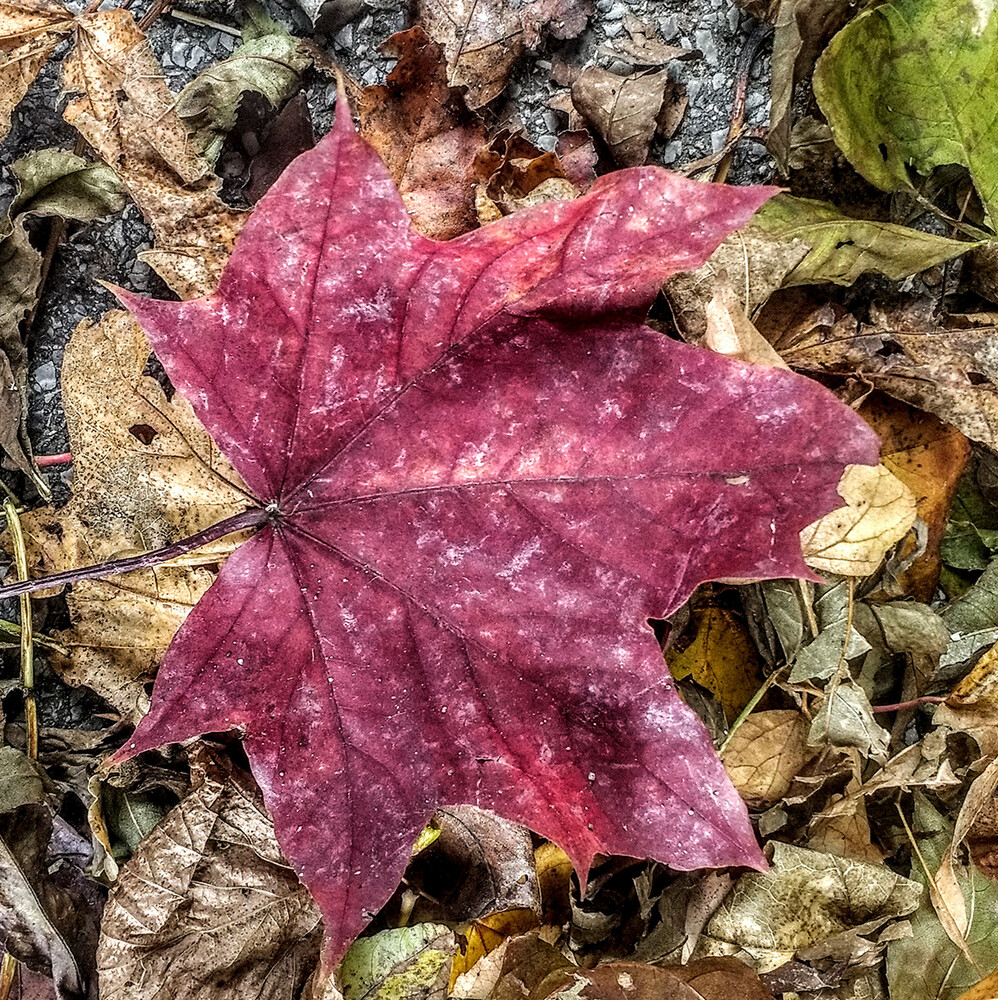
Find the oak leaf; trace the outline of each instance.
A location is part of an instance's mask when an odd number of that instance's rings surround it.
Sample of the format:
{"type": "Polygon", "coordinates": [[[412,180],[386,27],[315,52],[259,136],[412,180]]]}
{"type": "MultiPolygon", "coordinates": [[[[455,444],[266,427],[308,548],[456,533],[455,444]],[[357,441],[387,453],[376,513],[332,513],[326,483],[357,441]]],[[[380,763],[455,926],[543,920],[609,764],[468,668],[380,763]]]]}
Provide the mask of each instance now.
{"type": "Polygon", "coordinates": [[[646,618],[671,613],[704,579],[808,575],[797,540],[800,529],[837,504],[836,486],[845,464],[877,461],[876,436],[826,390],[792,373],[741,364],[666,338],[639,323],[668,273],[697,265],[773,192],[693,183],[652,166],[603,176],[586,196],[525,210],[447,243],[418,235],[383,164],[341,111],[329,136],[292,164],[250,217],[215,293],[193,302],[152,301],[120,290],[177,387],[258,500],[258,533],[233,553],[175,638],[160,667],[151,710],[117,759],[206,733],[239,729],[284,851],[325,917],[327,968],[390,895],[403,873],[414,839],[437,805],[469,803],[530,827],[565,848],[583,879],[596,852],[655,857],[677,868],[763,864],[742,803],[728,782],[704,728],[678,698],[646,618]]]}

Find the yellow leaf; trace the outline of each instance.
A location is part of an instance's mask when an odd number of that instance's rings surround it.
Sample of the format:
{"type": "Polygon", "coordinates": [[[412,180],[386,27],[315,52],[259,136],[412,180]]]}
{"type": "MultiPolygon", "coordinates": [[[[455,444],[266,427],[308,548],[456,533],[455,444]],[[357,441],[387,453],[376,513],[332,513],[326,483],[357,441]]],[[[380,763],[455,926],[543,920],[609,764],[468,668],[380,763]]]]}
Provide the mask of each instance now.
{"type": "Polygon", "coordinates": [[[672,647],[666,654],[673,675],[678,679],[690,677],[716,695],[722,706],[729,722],[733,720],[756,692],[763,680],[755,646],[746,630],[734,615],[720,608],[710,607],[694,613],[695,634],[691,643],[681,650],[672,647]]]}

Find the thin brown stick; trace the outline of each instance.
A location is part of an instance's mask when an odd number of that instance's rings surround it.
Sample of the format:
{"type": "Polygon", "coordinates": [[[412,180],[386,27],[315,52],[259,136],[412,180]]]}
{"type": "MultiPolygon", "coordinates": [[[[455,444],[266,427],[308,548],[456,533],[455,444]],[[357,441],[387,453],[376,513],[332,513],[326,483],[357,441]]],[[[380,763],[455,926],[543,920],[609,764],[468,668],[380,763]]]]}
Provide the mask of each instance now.
{"type": "Polygon", "coordinates": [[[903,702],[885,705],[871,706],[872,711],[878,713],[894,712],[917,708],[922,705],[935,704],[941,704],[947,701],[947,696],[922,696],[911,700],[903,702]]]}
{"type": "Polygon", "coordinates": [[[171,545],[139,555],[70,570],[35,579],[9,584],[0,588],[0,600],[27,594],[43,589],[155,567],[199,548],[228,534],[260,526],[276,519],[276,510],[271,508],[253,508],[228,518],[171,545]]]}

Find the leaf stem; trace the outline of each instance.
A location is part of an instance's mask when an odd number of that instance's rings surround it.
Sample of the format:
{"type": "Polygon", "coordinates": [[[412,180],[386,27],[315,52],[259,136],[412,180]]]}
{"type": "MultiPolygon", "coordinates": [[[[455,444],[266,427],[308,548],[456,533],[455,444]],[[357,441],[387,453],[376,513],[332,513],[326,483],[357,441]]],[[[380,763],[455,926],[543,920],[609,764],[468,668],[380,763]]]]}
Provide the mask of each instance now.
{"type": "Polygon", "coordinates": [[[876,713],[881,713],[901,711],[916,708],[923,705],[936,704],[940,704],[944,703],[948,700],[946,696],[922,696],[911,700],[903,702],[885,705],[877,705],[871,706],[872,711],[876,713]]]}
{"type": "Polygon", "coordinates": [[[228,534],[260,526],[273,520],[272,510],[266,508],[256,507],[232,516],[175,543],[150,552],[65,571],[36,579],[26,580],[0,587],[0,599],[24,595],[42,589],[154,567],[195,550],[228,534]]]}
{"type": "MultiPolygon", "coordinates": [[[[27,742],[27,756],[34,760],[38,758],[38,726],[37,709],[34,692],[33,638],[31,605],[27,593],[20,595],[20,675],[25,707],[27,742]]],[[[3,508],[11,538],[15,568],[19,580],[24,582],[28,578],[26,548],[17,509],[13,500],[9,496],[3,500],[3,508]]]]}

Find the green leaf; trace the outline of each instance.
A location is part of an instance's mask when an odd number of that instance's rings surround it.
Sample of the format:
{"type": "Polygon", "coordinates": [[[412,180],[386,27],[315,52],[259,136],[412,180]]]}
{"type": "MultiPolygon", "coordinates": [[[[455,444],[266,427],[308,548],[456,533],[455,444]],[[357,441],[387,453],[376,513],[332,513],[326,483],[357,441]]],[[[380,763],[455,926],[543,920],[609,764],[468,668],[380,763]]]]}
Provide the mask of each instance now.
{"type": "Polygon", "coordinates": [[[226,135],[235,124],[238,108],[243,94],[251,91],[261,94],[273,107],[279,107],[299,88],[302,72],[312,64],[313,57],[303,41],[290,35],[281,25],[267,17],[258,4],[250,4],[243,30],[243,42],[228,59],[208,68],[182,90],[177,98],[176,112],[192,131],[191,141],[209,163],[214,164],[220,152],[226,135]]]}
{"type": "Polygon", "coordinates": [[[42,149],[24,156],[11,165],[11,170],[18,182],[18,191],[12,203],[4,232],[9,234],[13,227],[12,219],[25,214],[47,217],[56,216],[81,222],[90,222],[101,216],[123,208],[126,199],[115,172],[104,163],[93,163],[67,151],[56,149],[42,149]]]}
{"type": "Polygon", "coordinates": [[[344,1000],[442,1000],[447,994],[451,962],[456,949],[455,933],[443,925],[428,923],[383,931],[355,942],[343,960],[340,971],[344,1000]]]}
{"type": "Polygon", "coordinates": [[[946,164],[961,164],[969,170],[992,228],[998,228],[998,19],[995,0],[892,0],[858,16],[836,35],[817,64],[813,81],[816,98],[831,127],[836,141],[854,167],[869,181],[885,191],[913,190],[908,168],[923,176],[946,164]]]}
{"type": "Polygon", "coordinates": [[[998,549],[998,510],[988,502],[978,485],[974,473],[967,473],[961,479],[951,508],[950,517],[941,546],[942,557],[946,564],[954,569],[978,571],[985,569],[998,549]]]}
{"type": "Polygon", "coordinates": [[[842,285],[852,284],[862,273],[877,272],[892,280],[900,279],[956,257],[985,243],[960,241],[921,232],[905,226],[849,217],[827,202],[781,194],[766,204],[753,219],[752,226],[782,241],[799,241],[809,248],[807,255],[783,280],[784,287],[814,283],[831,282],[842,285]]]}
{"type": "MultiPolygon", "coordinates": [[[[998,967],[998,891],[972,863],[956,868],[956,881],[966,900],[970,924],[966,934],[967,944],[980,969],[975,969],[948,936],[932,906],[928,892],[922,892],[919,907],[910,919],[912,935],[889,942],[887,950],[887,975],[890,995],[913,1000],[957,1000],[963,992],[979,982],[983,975],[998,967]]],[[[916,793],[912,830],[921,859],[934,874],[952,838],[952,826],[920,793],[916,793]]],[[[911,878],[927,886],[927,875],[916,856],[912,863],[911,878]]]]}
{"type": "Polygon", "coordinates": [[[998,559],[991,562],[971,588],[958,600],[954,602],[942,612],[942,617],[951,634],[951,640],[940,661],[940,668],[966,661],[978,651],[998,641],[998,559]]]}

